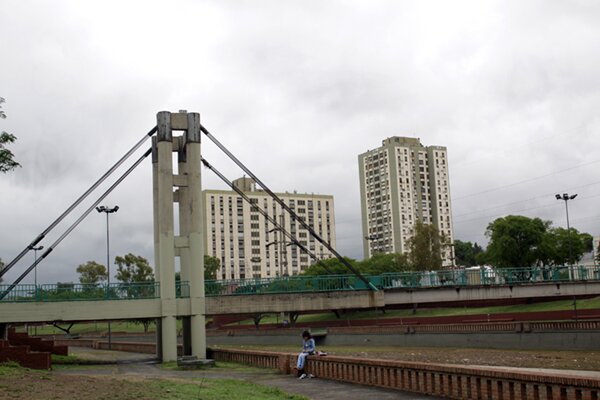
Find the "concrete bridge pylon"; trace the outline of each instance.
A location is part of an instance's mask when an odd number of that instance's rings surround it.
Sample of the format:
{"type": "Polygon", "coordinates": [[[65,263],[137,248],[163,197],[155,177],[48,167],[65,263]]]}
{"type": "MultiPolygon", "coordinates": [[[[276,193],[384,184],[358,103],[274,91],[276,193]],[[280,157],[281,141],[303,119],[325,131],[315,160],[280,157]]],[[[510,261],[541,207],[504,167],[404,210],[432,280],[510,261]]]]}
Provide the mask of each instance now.
{"type": "Polygon", "coordinates": [[[157,356],[163,361],[173,361],[177,359],[177,330],[176,325],[177,307],[175,273],[175,258],[179,257],[181,282],[189,282],[189,315],[182,316],[183,326],[183,354],[205,359],[206,353],[204,270],[203,211],[201,189],[201,143],[200,114],[182,111],[178,113],[162,111],[157,114],[157,134],[153,139],[152,147],[153,179],[154,243],[155,252],[156,278],[160,283],[161,316],[157,325],[157,356]],[[175,232],[174,203],[178,203],[179,232],[175,232]],[[173,153],[177,153],[177,172],[173,169],[174,162],[173,153]],[[181,131],[182,135],[174,136],[174,131],[181,131]]]}

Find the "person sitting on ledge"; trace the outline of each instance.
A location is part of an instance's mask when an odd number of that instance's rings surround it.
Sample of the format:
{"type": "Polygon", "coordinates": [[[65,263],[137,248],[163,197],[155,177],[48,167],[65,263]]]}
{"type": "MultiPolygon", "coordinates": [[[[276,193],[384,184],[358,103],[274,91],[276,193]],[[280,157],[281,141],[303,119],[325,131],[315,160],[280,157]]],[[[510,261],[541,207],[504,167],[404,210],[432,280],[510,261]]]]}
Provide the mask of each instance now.
{"type": "Polygon", "coordinates": [[[303,331],[302,334],[303,343],[303,347],[302,352],[298,355],[297,364],[297,374],[299,379],[311,378],[315,377],[311,374],[306,374],[304,370],[307,355],[314,355],[316,352],[315,345],[315,341],[311,335],[309,331],[303,331]]]}

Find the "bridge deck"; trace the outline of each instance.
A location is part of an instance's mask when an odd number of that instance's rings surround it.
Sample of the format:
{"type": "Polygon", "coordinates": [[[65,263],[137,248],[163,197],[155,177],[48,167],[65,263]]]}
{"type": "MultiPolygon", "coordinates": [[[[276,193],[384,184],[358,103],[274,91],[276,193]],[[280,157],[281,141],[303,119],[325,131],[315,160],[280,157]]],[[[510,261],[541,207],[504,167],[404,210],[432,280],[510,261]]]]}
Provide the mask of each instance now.
{"type": "MultiPolygon", "coordinates": [[[[593,296],[600,295],[599,267],[581,267],[577,266],[545,270],[535,269],[419,272],[381,275],[367,277],[380,290],[375,292],[367,289],[365,284],[353,276],[299,276],[286,278],[227,281],[210,281],[206,283],[206,315],[288,312],[301,312],[352,309],[365,309],[397,305],[441,303],[551,297],[593,296]]],[[[93,320],[155,318],[162,316],[159,282],[134,284],[89,285],[69,284],[47,285],[19,285],[8,292],[9,286],[0,286],[0,294],[4,295],[0,305],[0,322],[86,321],[93,320]]],[[[176,286],[176,316],[190,315],[191,307],[187,282],[178,282],[176,286]]]]}

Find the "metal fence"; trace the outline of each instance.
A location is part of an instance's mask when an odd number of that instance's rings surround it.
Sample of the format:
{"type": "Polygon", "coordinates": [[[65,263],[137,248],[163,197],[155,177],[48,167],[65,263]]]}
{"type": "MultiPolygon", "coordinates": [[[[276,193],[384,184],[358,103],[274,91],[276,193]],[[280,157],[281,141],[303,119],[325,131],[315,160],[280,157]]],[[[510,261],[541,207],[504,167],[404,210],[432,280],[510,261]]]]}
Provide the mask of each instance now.
{"type": "MultiPolygon", "coordinates": [[[[110,285],[94,284],[81,284],[69,283],[45,284],[36,286],[31,284],[17,285],[4,296],[3,302],[41,302],[64,301],[103,300],[120,300],[143,299],[151,299],[159,297],[159,283],[155,282],[145,282],[143,283],[111,283],[110,285]]],[[[0,285],[0,293],[4,294],[10,289],[10,285],[0,285]]]]}
{"type": "MultiPolygon", "coordinates": [[[[411,288],[427,288],[449,286],[466,286],[495,285],[596,280],[600,280],[600,266],[559,266],[520,268],[496,269],[487,267],[475,269],[471,268],[434,271],[415,271],[399,273],[388,273],[380,275],[367,275],[366,277],[377,289],[411,288]]],[[[353,290],[369,290],[364,282],[352,275],[326,275],[324,276],[298,276],[278,278],[244,279],[238,280],[206,281],[206,296],[263,294],[317,292],[353,290]]]]}
{"type": "MultiPolygon", "coordinates": [[[[389,273],[365,277],[378,289],[413,288],[426,288],[450,286],[466,286],[526,284],[557,282],[569,282],[593,280],[600,280],[600,266],[558,266],[523,268],[492,269],[488,267],[475,269],[471,268],[434,271],[417,271],[398,273],[389,273]]],[[[0,294],[6,293],[2,302],[33,302],[95,300],[122,300],[159,298],[160,288],[158,281],[145,283],[115,283],[108,285],[93,285],[64,283],[39,285],[25,284],[16,286],[6,294],[11,285],[0,285],[0,294]]],[[[242,295],[367,290],[369,289],[364,282],[353,275],[323,275],[321,276],[296,276],[277,278],[243,279],[235,280],[209,280],[205,282],[205,296],[242,295]]],[[[176,298],[188,298],[190,294],[189,282],[177,281],[176,288],[176,298]]]]}

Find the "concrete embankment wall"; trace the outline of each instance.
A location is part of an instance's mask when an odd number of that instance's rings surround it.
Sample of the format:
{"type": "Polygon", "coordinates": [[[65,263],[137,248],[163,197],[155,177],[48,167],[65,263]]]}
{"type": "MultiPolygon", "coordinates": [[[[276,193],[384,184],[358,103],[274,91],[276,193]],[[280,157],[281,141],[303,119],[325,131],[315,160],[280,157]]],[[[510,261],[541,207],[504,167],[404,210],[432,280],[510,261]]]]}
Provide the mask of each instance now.
{"type": "MultiPolygon", "coordinates": [[[[381,327],[338,327],[317,331],[322,335],[316,336],[317,346],[343,346],[347,345],[364,346],[440,347],[515,349],[566,349],[595,350],[600,349],[600,342],[598,338],[600,331],[600,321],[565,321],[561,322],[511,322],[476,324],[395,326],[381,327]]],[[[290,329],[209,331],[207,337],[209,345],[297,345],[303,328],[288,328],[290,329]]]]}
{"type": "MultiPolygon", "coordinates": [[[[313,330],[318,346],[388,346],[411,347],[450,347],[507,349],[596,350],[600,349],[600,321],[541,321],[539,322],[503,322],[472,324],[369,326],[359,327],[334,327],[326,329],[318,328],[313,330]]],[[[209,346],[222,345],[299,345],[301,332],[307,327],[281,329],[259,329],[207,330],[207,342],[209,346]]],[[[144,342],[153,344],[156,340],[154,335],[130,334],[114,333],[112,341],[137,343],[144,342]]],[[[107,338],[88,338],[101,344],[107,338]]],[[[61,338],[53,337],[59,343],[61,338]]]]}

